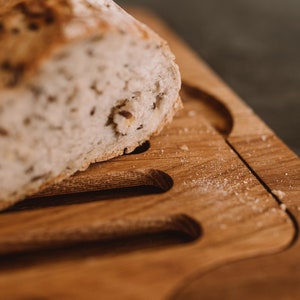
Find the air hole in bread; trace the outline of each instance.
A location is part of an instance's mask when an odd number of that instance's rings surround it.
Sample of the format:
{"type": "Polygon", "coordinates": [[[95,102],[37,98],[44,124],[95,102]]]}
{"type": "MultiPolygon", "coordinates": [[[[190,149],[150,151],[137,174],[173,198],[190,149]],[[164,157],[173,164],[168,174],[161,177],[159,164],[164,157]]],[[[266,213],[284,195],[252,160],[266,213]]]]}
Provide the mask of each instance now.
{"type": "Polygon", "coordinates": [[[28,117],[27,117],[23,120],[23,124],[26,126],[29,126],[31,123],[31,119],[28,117]]]}
{"type": "Polygon", "coordinates": [[[61,67],[58,69],[59,74],[61,74],[66,80],[70,81],[74,78],[73,77],[70,73],[67,72],[65,68],[61,67]]]}
{"type": "Polygon", "coordinates": [[[9,134],[8,130],[2,127],[0,127],[0,136],[8,136],[9,134]]]}
{"type": "Polygon", "coordinates": [[[101,41],[103,38],[103,34],[99,34],[97,35],[96,35],[90,39],[90,42],[94,43],[97,42],[101,41]]]}
{"type": "Polygon", "coordinates": [[[156,99],[155,108],[159,108],[161,104],[161,102],[162,102],[166,95],[167,94],[163,92],[158,94],[157,93],[156,99]]]}
{"type": "Polygon", "coordinates": [[[57,97],[55,96],[49,95],[47,99],[47,100],[49,103],[53,103],[57,101],[57,97]]]}
{"type": "Polygon", "coordinates": [[[39,97],[43,94],[43,89],[39,86],[35,85],[31,85],[30,84],[29,89],[32,93],[34,97],[38,98],[39,97]]]}
{"type": "Polygon", "coordinates": [[[60,126],[49,125],[48,128],[53,131],[57,131],[55,130],[59,131],[64,129],[62,128],[64,127],[60,126]]]}
{"type": "Polygon", "coordinates": [[[94,81],[93,82],[90,87],[90,89],[94,92],[95,92],[96,95],[99,96],[103,94],[103,91],[99,89],[98,90],[97,83],[98,82],[94,81]]]}
{"type": "Polygon", "coordinates": [[[27,27],[30,31],[35,31],[39,30],[39,25],[35,23],[29,23],[27,27]]]}
{"type": "Polygon", "coordinates": [[[54,16],[49,14],[49,16],[48,14],[45,18],[45,23],[49,25],[53,23],[54,23],[55,19],[54,16]]]}
{"type": "Polygon", "coordinates": [[[87,56],[92,57],[94,56],[94,51],[91,49],[87,49],[86,52],[87,56]]]}
{"type": "Polygon", "coordinates": [[[74,113],[78,112],[78,108],[74,108],[74,107],[70,109],[71,114],[72,113],[74,113]]]}
{"type": "Polygon", "coordinates": [[[95,106],[91,109],[90,114],[90,116],[94,116],[96,111],[96,107],[95,106]]]}
{"type": "Polygon", "coordinates": [[[15,35],[19,34],[20,33],[20,29],[15,27],[11,29],[11,33],[15,35]]]}
{"type": "Polygon", "coordinates": [[[34,166],[31,166],[25,170],[25,174],[29,174],[33,173],[34,169],[34,166]]]}
{"type": "Polygon", "coordinates": [[[126,119],[130,119],[134,116],[133,115],[131,112],[124,110],[122,110],[117,113],[126,119]]]}
{"type": "Polygon", "coordinates": [[[74,99],[77,95],[78,91],[78,88],[75,86],[72,91],[70,95],[68,97],[67,95],[66,102],[68,104],[72,103],[74,99]]]}
{"type": "Polygon", "coordinates": [[[51,172],[49,172],[47,173],[38,175],[31,178],[31,182],[33,182],[41,180],[47,178],[51,175],[51,172]]]}

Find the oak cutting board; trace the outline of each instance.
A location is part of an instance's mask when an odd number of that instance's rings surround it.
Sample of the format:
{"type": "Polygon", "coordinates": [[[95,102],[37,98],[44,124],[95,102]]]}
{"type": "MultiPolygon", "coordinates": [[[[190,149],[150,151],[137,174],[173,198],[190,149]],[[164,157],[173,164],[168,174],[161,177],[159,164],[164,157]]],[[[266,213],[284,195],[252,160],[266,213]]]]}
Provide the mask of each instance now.
{"type": "MultiPolygon", "coordinates": [[[[164,131],[130,155],[126,155],[104,163],[92,165],[88,170],[77,174],[70,179],[45,191],[36,198],[26,200],[0,214],[0,299],[225,299],[253,299],[253,294],[248,292],[255,290],[255,295],[260,295],[280,274],[295,287],[293,295],[300,296],[300,292],[296,288],[299,270],[291,267],[299,264],[298,221],[300,217],[299,188],[299,158],[282,143],[276,136],[198,57],[155,16],[142,10],[132,10],[133,14],[148,24],[168,40],[180,66],[183,82],[181,95],[185,107],[164,131]],[[270,277],[256,277],[258,269],[262,269],[270,277]]],[[[275,281],[274,286],[276,293],[265,293],[263,299],[271,295],[274,300],[280,293],[280,287],[275,281]]]]}

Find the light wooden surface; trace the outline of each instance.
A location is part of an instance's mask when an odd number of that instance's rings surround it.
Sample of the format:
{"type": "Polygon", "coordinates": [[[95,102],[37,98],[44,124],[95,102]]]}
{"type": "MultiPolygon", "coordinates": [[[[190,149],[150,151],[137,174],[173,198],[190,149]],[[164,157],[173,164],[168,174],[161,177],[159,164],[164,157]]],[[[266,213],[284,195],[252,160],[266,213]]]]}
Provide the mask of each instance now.
{"type": "MultiPolygon", "coordinates": [[[[294,212],[292,205],[296,205],[299,197],[299,160],[255,115],[205,64],[158,20],[151,15],[140,11],[134,11],[137,15],[163,35],[170,43],[181,69],[184,85],[182,93],[185,108],[177,116],[173,123],[158,136],[150,140],[150,148],[143,153],[127,155],[101,164],[93,165],[88,171],[78,174],[63,184],[47,192],[61,192],[65,195],[27,200],[0,215],[0,294],[2,299],[162,299],[207,296],[211,291],[193,282],[202,275],[221,266],[233,266],[232,262],[254,257],[284,252],[289,247],[294,246],[293,242],[297,234],[296,225],[280,202],[282,201],[294,212]]],[[[242,268],[239,272],[246,275],[242,268]]],[[[227,274],[229,280],[231,272],[227,274]]]]}

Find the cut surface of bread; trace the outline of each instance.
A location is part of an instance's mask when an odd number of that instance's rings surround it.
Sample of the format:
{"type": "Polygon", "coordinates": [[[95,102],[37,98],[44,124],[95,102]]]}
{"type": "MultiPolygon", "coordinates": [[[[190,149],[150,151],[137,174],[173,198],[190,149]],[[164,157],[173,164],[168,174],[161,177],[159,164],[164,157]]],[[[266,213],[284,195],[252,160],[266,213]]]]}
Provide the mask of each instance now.
{"type": "Polygon", "coordinates": [[[0,9],[0,194],[0,208],[6,207],[27,196],[37,192],[48,185],[62,180],[80,170],[86,169],[90,163],[106,160],[130,151],[159,132],[172,118],[181,105],[179,97],[180,81],[179,71],[173,56],[165,42],[144,25],[135,20],[112,1],[108,0],[26,0],[22,1],[13,0],[3,2],[0,9]]]}

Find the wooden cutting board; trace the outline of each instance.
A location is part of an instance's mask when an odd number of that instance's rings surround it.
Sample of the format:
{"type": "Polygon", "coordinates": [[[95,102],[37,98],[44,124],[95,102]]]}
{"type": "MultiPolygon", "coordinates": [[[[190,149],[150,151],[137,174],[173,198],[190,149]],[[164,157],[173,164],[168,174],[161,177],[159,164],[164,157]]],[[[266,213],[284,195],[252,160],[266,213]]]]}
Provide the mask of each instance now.
{"type": "MultiPolygon", "coordinates": [[[[284,145],[276,136],[195,54],[156,17],[146,11],[132,10],[133,14],[147,23],[168,40],[180,66],[183,80],[182,96],[184,108],[163,132],[135,152],[104,163],[92,165],[86,172],[78,173],[70,179],[46,191],[37,198],[27,200],[0,214],[0,299],[209,299],[209,295],[231,297],[221,280],[224,273],[226,282],[245,283],[248,276],[253,278],[257,269],[256,260],[262,265],[267,261],[271,261],[266,269],[271,274],[279,274],[281,268],[299,260],[299,246],[295,241],[298,235],[297,221],[300,217],[299,190],[299,158],[284,145]]],[[[239,299],[247,299],[247,289],[240,288],[239,299]]],[[[286,274],[288,279],[296,273],[286,274]]]]}

